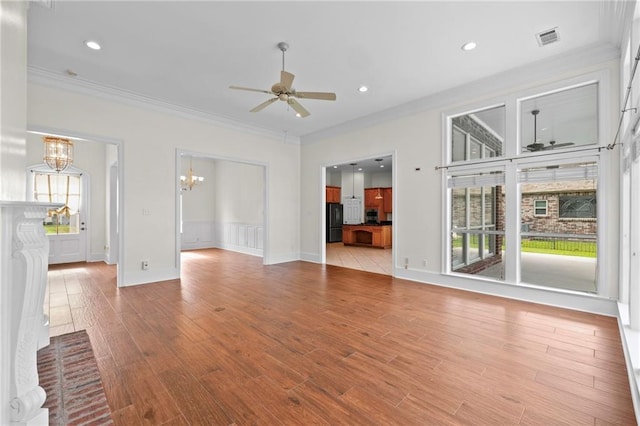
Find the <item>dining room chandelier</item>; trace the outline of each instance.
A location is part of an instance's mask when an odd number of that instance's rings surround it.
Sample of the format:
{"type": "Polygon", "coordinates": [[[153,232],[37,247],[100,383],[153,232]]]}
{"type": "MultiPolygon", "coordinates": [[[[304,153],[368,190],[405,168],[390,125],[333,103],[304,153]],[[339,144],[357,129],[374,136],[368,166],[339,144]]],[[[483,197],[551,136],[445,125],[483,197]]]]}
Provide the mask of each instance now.
{"type": "Polygon", "coordinates": [[[180,175],[181,190],[192,190],[194,186],[204,181],[204,176],[198,176],[193,173],[192,161],[193,157],[190,157],[190,166],[187,175],[180,175]]]}
{"type": "Polygon", "coordinates": [[[44,150],[44,155],[43,159],[46,165],[57,172],[65,171],[73,162],[73,143],[70,139],[52,136],[43,136],[44,150]]]}

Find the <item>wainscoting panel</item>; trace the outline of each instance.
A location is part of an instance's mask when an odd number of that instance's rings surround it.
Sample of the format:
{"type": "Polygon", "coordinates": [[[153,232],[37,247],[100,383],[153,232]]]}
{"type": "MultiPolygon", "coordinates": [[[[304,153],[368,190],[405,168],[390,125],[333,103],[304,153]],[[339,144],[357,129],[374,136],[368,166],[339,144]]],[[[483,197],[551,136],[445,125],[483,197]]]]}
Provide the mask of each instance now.
{"type": "Polygon", "coordinates": [[[259,256],[263,256],[263,226],[260,224],[235,223],[229,222],[225,223],[219,222],[216,228],[217,230],[216,234],[215,247],[221,248],[247,254],[259,256]]]}
{"type": "Polygon", "coordinates": [[[215,223],[212,221],[185,221],[183,224],[181,243],[181,250],[190,249],[213,248],[215,247],[215,223]]]}

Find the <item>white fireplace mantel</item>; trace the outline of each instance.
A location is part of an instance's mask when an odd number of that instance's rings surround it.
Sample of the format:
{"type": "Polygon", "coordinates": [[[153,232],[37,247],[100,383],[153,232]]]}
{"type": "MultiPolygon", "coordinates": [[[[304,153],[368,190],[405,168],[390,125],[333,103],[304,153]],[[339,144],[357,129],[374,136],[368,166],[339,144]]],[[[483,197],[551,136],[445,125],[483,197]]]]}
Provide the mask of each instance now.
{"type": "Polygon", "coordinates": [[[6,421],[16,425],[48,424],[48,410],[42,407],[46,397],[44,390],[39,385],[37,366],[37,350],[49,344],[48,319],[43,312],[43,307],[47,278],[49,243],[42,225],[49,209],[60,207],[60,204],[10,201],[0,201],[0,226],[1,232],[0,261],[0,347],[1,371],[3,406],[8,408],[0,420],[3,425],[6,421]]]}

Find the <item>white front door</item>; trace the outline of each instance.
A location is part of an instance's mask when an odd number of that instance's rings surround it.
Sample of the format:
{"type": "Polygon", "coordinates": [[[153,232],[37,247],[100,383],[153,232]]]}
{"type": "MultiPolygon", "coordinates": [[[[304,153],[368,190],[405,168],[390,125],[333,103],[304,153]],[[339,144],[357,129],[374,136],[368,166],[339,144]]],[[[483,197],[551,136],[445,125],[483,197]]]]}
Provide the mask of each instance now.
{"type": "Polygon", "coordinates": [[[45,171],[34,171],[34,197],[36,201],[63,203],[64,207],[50,210],[44,222],[44,227],[50,243],[49,258],[49,264],[65,263],[86,261],[86,244],[87,232],[86,215],[83,210],[87,204],[85,190],[85,183],[86,177],[81,172],[71,171],[56,173],[45,171]]]}

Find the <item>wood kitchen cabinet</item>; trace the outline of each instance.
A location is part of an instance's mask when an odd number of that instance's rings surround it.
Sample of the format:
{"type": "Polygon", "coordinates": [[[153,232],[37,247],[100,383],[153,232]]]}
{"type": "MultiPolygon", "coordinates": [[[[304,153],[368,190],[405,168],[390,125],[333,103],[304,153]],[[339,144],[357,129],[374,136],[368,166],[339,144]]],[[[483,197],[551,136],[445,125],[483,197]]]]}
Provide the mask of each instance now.
{"type": "Polygon", "coordinates": [[[390,248],[392,245],[392,225],[343,225],[343,245],[352,245],[373,247],[382,248],[390,248]]]}
{"type": "Polygon", "coordinates": [[[329,203],[341,203],[341,187],[331,186],[326,186],[326,202],[329,203]]]}
{"type": "Polygon", "coordinates": [[[377,189],[375,188],[365,188],[364,190],[365,202],[365,208],[377,208],[378,206],[378,200],[374,199],[377,194],[377,189]]]}
{"type": "Polygon", "coordinates": [[[383,196],[383,209],[384,213],[392,213],[392,199],[393,201],[392,192],[392,188],[383,188],[382,192],[383,196]]]}
{"type": "Polygon", "coordinates": [[[390,213],[392,212],[392,188],[383,188],[378,187],[374,188],[367,188],[364,190],[365,194],[365,208],[373,208],[378,209],[379,212],[390,213]],[[379,195],[382,198],[376,199],[379,195]]]}

